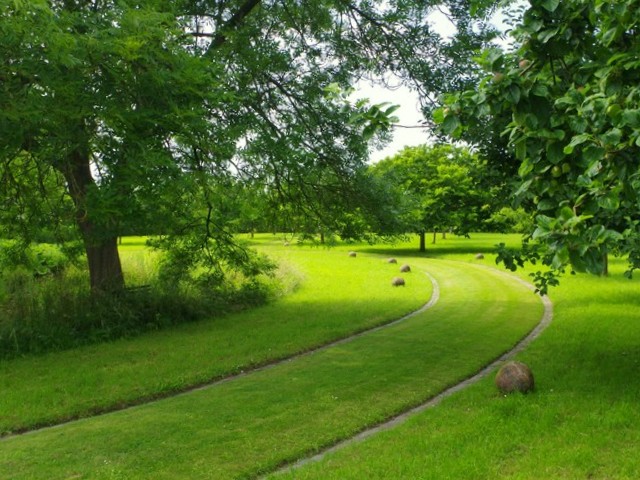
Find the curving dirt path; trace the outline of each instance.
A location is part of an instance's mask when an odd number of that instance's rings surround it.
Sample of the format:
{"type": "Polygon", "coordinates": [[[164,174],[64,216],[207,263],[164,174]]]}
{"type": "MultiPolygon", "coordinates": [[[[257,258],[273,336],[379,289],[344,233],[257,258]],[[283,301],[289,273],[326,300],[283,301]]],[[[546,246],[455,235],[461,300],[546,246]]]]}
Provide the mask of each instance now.
{"type": "MultiPolygon", "coordinates": [[[[511,359],[521,352],[537,338],[549,325],[553,318],[553,304],[547,296],[540,297],[544,307],[543,316],[535,328],[512,348],[493,361],[475,374],[450,387],[421,404],[397,415],[380,424],[362,431],[353,437],[344,440],[312,456],[298,460],[294,463],[287,465],[260,478],[265,479],[271,476],[297,469],[307,464],[323,460],[327,455],[346,447],[362,441],[380,432],[392,429],[412,416],[438,405],[444,399],[483,379],[496,369],[502,363],[511,359]]],[[[521,284],[535,292],[535,287],[519,277],[486,266],[478,265],[477,266],[499,274],[521,284]]],[[[437,283],[429,274],[434,284],[434,294],[437,283]]]]}

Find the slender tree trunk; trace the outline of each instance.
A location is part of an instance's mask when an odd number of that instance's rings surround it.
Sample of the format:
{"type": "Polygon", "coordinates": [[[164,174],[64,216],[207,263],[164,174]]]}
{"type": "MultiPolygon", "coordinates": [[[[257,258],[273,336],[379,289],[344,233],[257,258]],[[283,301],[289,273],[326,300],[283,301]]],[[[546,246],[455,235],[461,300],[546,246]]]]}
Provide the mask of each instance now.
{"type": "Polygon", "coordinates": [[[320,232],[320,243],[324,245],[325,243],[325,237],[324,232],[320,232]]]}
{"type": "Polygon", "coordinates": [[[420,232],[419,235],[420,242],[419,251],[421,252],[425,252],[426,250],[425,232],[420,232]]]}
{"type": "Polygon", "coordinates": [[[603,255],[603,268],[602,275],[604,276],[608,276],[609,274],[609,267],[608,252],[605,252],[603,255]]]}
{"type": "Polygon", "coordinates": [[[70,156],[63,172],[76,210],[76,222],[82,236],[87,257],[90,276],[90,283],[92,291],[112,291],[124,288],[124,281],[117,243],[117,235],[106,232],[98,232],[87,211],[87,193],[89,189],[95,187],[95,181],[91,172],[89,155],[76,150],[70,156]]]}
{"type": "Polygon", "coordinates": [[[443,231],[442,234],[442,239],[446,239],[446,231],[443,231]]]}
{"type": "Polygon", "coordinates": [[[433,235],[432,244],[436,244],[436,240],[437,232],[435,231],[434,230],[433,235]]]}

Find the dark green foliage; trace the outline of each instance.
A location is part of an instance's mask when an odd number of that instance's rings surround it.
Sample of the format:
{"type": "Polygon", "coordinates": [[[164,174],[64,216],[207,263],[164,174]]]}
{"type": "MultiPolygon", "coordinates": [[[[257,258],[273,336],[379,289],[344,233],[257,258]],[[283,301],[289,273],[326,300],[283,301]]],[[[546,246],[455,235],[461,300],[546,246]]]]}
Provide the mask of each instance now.
{"type": "Polygon", "coordinates": [[[437,115],[443,131],[454,136],[463,135],[467,126],[490,125],[504,134],[518,162],[518,184],[515,193],[519,200],[535,207],[537,223],[526,233],[546,248],[540,252],[543,263],[559,271],[568,266],[577,271],[606,275],[609,252],[629,256],[629,274],[639,266],[640,206],[640,183],[637,176],[640,165],[640,72],[638,25],[640,18],[640,2],[633,0],[614,2],[575,0],[532,2],[515,31],[517,50],[509,54],[495,49],[486,51],[480,60],[488,74],[477,88],[447,97],[447,106],[437,115]]]}
{"type": "Polygon", "coordinates": [[[204,275],[193,279],[166,278],[162,281],[151,280],[151,284],[131,287],[114,294],[100,294],[89,290],[86,273],[73,268],[54,277],[40,277],[24,267],[18,267],[4,273],[0,279],[0,359],[65,349],[132,336],[182,323],[218,317],[234,311],[263,304],[277,292],[277,285],[272,281],[238,277],[224,282],[212,282],[212,277],[204,275]]]}

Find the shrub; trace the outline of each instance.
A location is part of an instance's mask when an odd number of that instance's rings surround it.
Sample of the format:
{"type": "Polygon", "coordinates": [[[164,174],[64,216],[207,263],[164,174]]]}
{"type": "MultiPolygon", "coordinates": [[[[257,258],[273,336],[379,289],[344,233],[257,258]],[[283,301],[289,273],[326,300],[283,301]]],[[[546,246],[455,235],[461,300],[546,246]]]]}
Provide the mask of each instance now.
{"type": "Polygon", "coordinates": [[[5,270],[0,283],[0,359],[55,350],[59,350],[136,335],[182,323],[221,316],[227,313],[263,304],[286,289],[295,288],[290,285],[281,285],[276,278],[264,277],[250,280],[238,274],[227,281],[213,286],[202,277],[189,281],[183,280],[173,285],[157,281],[157,277],[137,278],[138,282],[145,280],[146,285],[140,285],[112,294],[98,294],[89,290],[86,270],[70,266],[54,275],[41,276],[22,266],[5,270]]]}
{"type": "Polygon", "coordinates": [[[68,255],[55,245],[47,244],[43,244],[25,245],[15,241],[3,241],[0,245],[0,272],[9,271],[18,267],[25,269],[35,277],[57,274],[61,272],[70,265],[71,261],[68,255]]]}

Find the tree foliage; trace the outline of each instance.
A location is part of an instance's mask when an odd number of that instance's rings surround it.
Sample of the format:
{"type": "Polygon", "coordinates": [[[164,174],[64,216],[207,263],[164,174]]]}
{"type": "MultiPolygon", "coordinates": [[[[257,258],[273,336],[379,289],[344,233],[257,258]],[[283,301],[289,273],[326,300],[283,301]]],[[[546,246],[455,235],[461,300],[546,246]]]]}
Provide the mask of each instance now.
{"type": "MultiPolygon", "coordinates": [[[[554,269],[561,270],[570,265],[575,270],[601,274],[606,271],[607,252],[629,255],[629,273],[640,266],[640,154],[640,38],[637,31],[640,18],[640,1],[613,2],[574,0],[562,2],[545,0],[532,2],[515,32],[517,49],[509,54],[495,49],[486,51],[480,60],[487,73],[477,89],[450,95],[439,119],[444,133],[459,136],[466,128],[488,120],[496,128],[501,128],[518,160],[519,185],[516,192],[517,199],[533,201],[537,212],[535,229],[528,233],[544,250],[530,246],[524,256],[530,259],[540,258],[554,269]]],[[[514,265],[514,258],[509,256],[507,263],[514,265]]]]}
{"type": "MultiPolygon", "coordinates": [[[[182,0],[175,2],[159,0],[1,0],[0,5],[0,171],[3,200],[17,193],[23,199],[6,207],[3,225],[20,224],[23,233],[34,229],[33,216],[55,215],[54,225],[74,223],[87,253],[92,286],[103,291],[124,285],[116,244],[117,235],[130,232],[163,234],[159,245],[174,245],[180,253],[173,257],[211,265],[213,277],[220,278],[225,270],[233,267],[250,273],[260,266],[232,238],[234,218],[224,195],[238,180],[275,196],[281,205],[297,205],[323,224],[335,221],[335,213],[361,204],[358,180],[368,155],[368,138],[385,134],[391,123],[392,108],[346,101],[342,92],[363,76],[393,72],[429,93],[456,81],[456,67],[484,39],[485,31],[474,28],[464,2],[446,1],[455,19],[465,19],[460,39],[444,48],[426,19],[435,2],[344,0],[182,0]],[[38,206],[42,198],[59,204],[43,213],[38,206]],[[29,176],[18,177],[11,172],[29,165],[29,176]],[[59,196],[62,181],[67,195],[59,196]]],[[[477,10],[483,14],[493,1],[477,10]]]]}
{"type": "Polygon", "coordinates": [[[487,192],[481,186],[482,172],[484,168],[483,162],[466,148],[449,145],[424,146],[407,147],[394,156],[387,158],[372,166],[373,174],[382,179],[395,190],[399,205],[397,214],[404,232],[410,231],[421,235],[421,250],[425,249],[424,236],[426,232],[446,232],[451,231],[458,234],[465,234],[480,225],[487,214],[485,206],[488,199],[487,192]]]}

